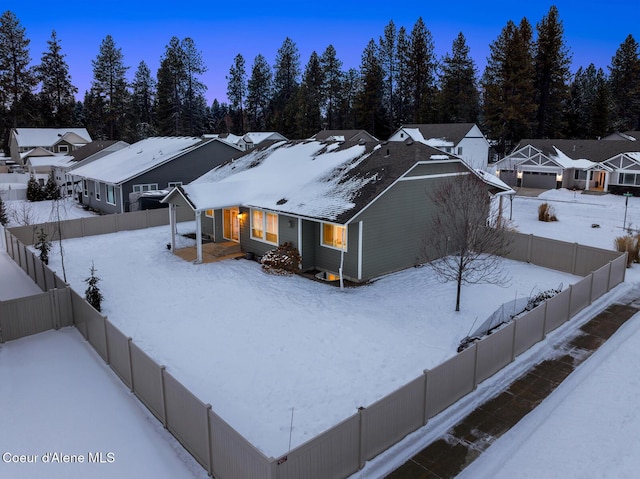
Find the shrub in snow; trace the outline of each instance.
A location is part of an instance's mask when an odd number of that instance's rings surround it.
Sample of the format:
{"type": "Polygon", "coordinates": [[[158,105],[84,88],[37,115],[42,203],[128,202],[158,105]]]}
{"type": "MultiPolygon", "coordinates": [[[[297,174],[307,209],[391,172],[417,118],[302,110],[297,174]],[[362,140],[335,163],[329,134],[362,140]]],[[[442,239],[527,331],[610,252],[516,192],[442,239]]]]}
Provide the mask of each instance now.
{"type": "Polygon", "coordinates": [[[288,274],[292,274],[300,272],[300,267],[302,259],[298,250],[290,242],[286,242],[277,248],[269,251],[262,256],[261,263],[264,270],[270,273],[283,275],[288,274]]]}
{"type": "Polygon", "coordinates": [[[617,251],[622,252],[627,252],[627,267],[630,267],[634,261],[638,261],[639,255],[639,247],[640,235],[633,237],[628,235],[615,238],[614,242],[614,246],[617,251]]]}
{"type": "Polygon", "coordinates": [[[88,285],[88,286],[85,292],[85,298],[97,311],[101,311],[101,303],[104,298],[97,285],[100,280],[95,274],[96,271],[93,263],[92,262],[91,272],[91,276],[84,280],[88,285]]]}
{"type": "Polygon", "coordinates": [[[539,206],[538,211],[538,217],[539,221],[549,222],[558,221],[553,207],[547,203],[544,203],[539,206]]]}
{"type": "Polygon", "coordinates": [[[42,201],[44,198],[43,190],[38,182],[32,173],[27,184],[27,201],[42,201]]]}
{"type": "Polygon", "coordinates": [[[44,193],[44,198],[48,200],[56,200],[60,198],[60,194],[59,189],[55,181],[52,173],[50,173],[48,180],[45,186],[44,193]]]}
{"type": "Polygon", "coordinates": [[[562,291],[562,284],[556,289],[551,289],[541,292],[536,295],[529,298],[525,311],[529,311],[533,309],[545,301],[552,298],[558,294],[562,291]]]}
{"type": "Polygon", "coordinates": [[[36,244],[33,246],[40,252],[39,255],[40,260],[46,265],[48,265],[50,247],[50,243],[47,239],[47,233],[41,228],[38,234],[36,244]]]}
{"type": "Polygon", "coordinates": [[[7,212],[6,206],[1,196],[0,199],[0,225],[5,226],[8,224],[9,220],[7,212]]]}

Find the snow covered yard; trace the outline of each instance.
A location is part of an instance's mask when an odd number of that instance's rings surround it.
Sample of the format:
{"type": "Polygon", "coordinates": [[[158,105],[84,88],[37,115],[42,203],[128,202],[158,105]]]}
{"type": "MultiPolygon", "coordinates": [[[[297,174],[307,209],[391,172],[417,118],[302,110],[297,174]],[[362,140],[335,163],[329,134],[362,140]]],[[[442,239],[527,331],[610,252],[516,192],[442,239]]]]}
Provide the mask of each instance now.
{"type": "MultiPolygon", "coordinates": [[[[505,301],[576,281],[577,277],[517,262],[504,262],[512,283],[506,288],[482,284],[463,288],[461,311],[455,314],[455,284],[439,284],[428,267],[416,268],[384,277],[370,285],[344,290],[298,277],[282,277],[265,274],[257,263],[242,259],[197,265],[181,260],[166,249],[168,226],[150,229],[68,240],[64,242],[66,279],[82,294],[93,261],[101,279],[100,288],[104,295],[103,312],[120,329],[204,401],[266,455],[275,457],[287,452],[290,431],[292,447],[299,445],[411,380],[455,353],[459,341],[505,301]]],[[[54,247],[49,265],[62,276],[60,256],[54,247]]],[[[182,233],[193,231],[192,222],[178,226],[182,233]]]]}
{"type": "Polygon", "coordinates": [[[74,219],[82,217],[95,216],[92,212],[85,210],[77,203],[70,198],[65,198],[57,201],[49,200],[34,202],[23,200],[6,200],[5,205],[9,222],[8,227],[57,221],[58,217],[62,220],[74,219]]]}

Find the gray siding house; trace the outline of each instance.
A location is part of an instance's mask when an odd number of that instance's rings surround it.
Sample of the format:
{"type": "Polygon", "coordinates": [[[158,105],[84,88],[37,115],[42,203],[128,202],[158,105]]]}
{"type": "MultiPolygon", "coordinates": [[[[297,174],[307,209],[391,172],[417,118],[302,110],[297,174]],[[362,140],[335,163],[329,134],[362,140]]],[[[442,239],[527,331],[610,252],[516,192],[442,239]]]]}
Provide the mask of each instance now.
{"type": "Polygon", "coordinates": [[[163,197],[162,191],[167,191],[175,186],[188,183],[240,153],[239,148],[217,139],[203,139],[195,137],[156,137],[145,139],[71,170],[67,173],[73,176],[79,187],[77,198],[80,203],[90,208],[107,213],[124,213],[138,208],[137,200],[143,194],[156,191],[163,197]]]}
{"type": "MultiPolygon", "coordinates": [[[[169,203],[173,216],[177,208],[189,208],[196,214],[196,234],[207,235],[216,242],[237,242],[243,251],[259,256],[285,242],[290,242],[301,252],[303,270],[323,272],[355,282],[365,282],[382,275],[425,263],[423,251],[429,220],[435,209],[428,194],[451,177],[469,174],[484,178],[459,158],[418,142],[326,142],[308,140],[293,142],[281,142],[254,150],[213,170],[190,184],[175,188],[163,201],[169,203]]],[[[489,192],[511,191],[495,177],[495,183],[486,185],[489,192]]],[[[202,259],[200,241],[198,237],[198,260],[202,259]]]]}

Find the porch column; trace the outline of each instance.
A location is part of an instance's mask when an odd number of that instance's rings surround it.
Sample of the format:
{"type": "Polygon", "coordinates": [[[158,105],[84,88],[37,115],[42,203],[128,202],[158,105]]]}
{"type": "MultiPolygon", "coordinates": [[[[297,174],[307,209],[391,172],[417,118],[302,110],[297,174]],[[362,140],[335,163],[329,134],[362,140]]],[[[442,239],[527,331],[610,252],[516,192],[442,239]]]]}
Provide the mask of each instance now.
{"type": "Polygon", "coordinates": [[[175,204],[169,202],[169,223],[171,230],[171,250],[175,255],[176,237],[176,212],[175,208],[176,208],[175,204]]]}
{"type": "Polygon", "coordinates": [[[196,211],[196,239],[197,257],[194,263],[202,263],[202,236],[201,217],[202,211],[196,211]]]}
{"type": "Polygon", "coordinates": [[[608,189],[610,177],[610,172],[606,171],[605,172],[604,174],[605,178],[603,187],[603,191],[608,193],[608,189]]]}
{"type": "Polygon", "coordinates": [[[590,178],[592,174],[593,173],[589,170],[586,171],[585,184],[585,191],[589,191],[590,182],[590,178]]]}

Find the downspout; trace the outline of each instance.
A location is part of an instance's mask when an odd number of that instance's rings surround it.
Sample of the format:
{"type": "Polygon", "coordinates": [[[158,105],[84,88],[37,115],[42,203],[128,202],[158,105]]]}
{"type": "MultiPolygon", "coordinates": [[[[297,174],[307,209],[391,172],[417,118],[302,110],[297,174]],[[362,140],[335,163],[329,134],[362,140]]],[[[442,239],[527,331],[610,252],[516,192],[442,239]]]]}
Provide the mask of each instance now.
{"type": "Polygon", "coordinates": [[[202,236],[201,219],[201,215],[202,211],[198,210],[196,213],[196,239],[197,257],[194,263],[198,264],[202,263],[202,236]]]}
{"type": "Polygon", "coordinates": [[[169,205],[169,219],[171,231],[171,250],[175,255],[176,235],[176,212],[175,208],[176,208],[175,204],[171,203],[169,205]]]}
{"type": "Polygon", "coordinates": [[[340,289],[342,290],[344,289],[343,274],[344,251],[345,250],[342,250],[341,253],[340,265],[339,269],[340,285],[340,289]]]}

